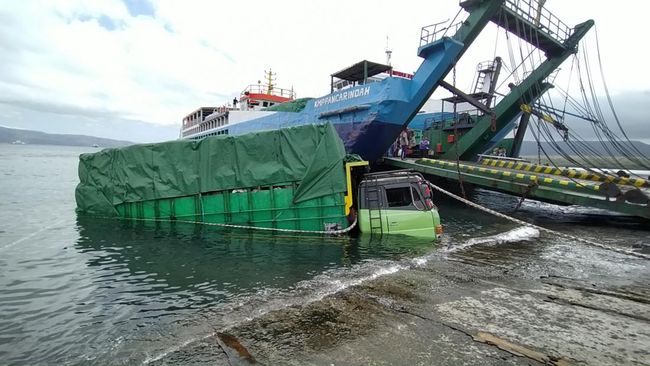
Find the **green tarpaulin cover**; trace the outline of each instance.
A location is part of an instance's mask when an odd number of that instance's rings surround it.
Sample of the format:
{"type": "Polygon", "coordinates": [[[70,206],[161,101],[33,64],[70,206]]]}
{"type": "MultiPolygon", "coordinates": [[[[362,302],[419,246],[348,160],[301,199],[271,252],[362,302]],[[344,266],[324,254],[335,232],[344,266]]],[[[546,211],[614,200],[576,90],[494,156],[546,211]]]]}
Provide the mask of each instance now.
{"type": "Polygon", "coordinates": [[[265,111],[294,112],[299,112],[303,110],[308,102],[314,98],[302,98],[294,100],[275,105],[270,107],[264,108],[265,111]]]}
{"type": "Polygon", "coordinates": [[[80,155],[79,170],[80,182],[76,189],[77,212],[105,216],[117,216],[116,205],[125,202],[133,202],[192,195],[214,191],[285,184],[296,182],[300,183],[294,197],[294,204],[333,193],[345,192],[346,188],[343,164],[345,153],[343,145],[332,124],[303,126],[236,136],[216,136],[198,140],[181,140],[152,144],[135,145],[123,148],[106,149],[96,153],[80,155]]]}

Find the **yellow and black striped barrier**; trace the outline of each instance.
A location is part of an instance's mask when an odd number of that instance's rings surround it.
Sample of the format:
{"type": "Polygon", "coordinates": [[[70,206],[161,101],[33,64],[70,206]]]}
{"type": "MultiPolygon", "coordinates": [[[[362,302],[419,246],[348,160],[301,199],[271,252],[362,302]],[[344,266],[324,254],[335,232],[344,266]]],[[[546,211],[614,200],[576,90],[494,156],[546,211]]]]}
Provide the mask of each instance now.
{"type": "Polygon", "coordinates": [[[595,192],[599,192],[600,188],[600,184],[580,183],[567,179],[556,179],[532,174],[516,173],[507,170],[493,169],[483,166],[470,165],[443,160],[422,158],[415,163],[441,167],[446,169],[453,168],[454,170],[459,169],[464,172],[485,175],[492,175],[496,177],[503,178],[513,181],[520,181],[523,183],[531,184],[533,183],[548,186],[552,186],[564,189],[570,189],[589,190],[595,192]]]}
{"type": "Polygon", "coordinates": [[[613,175],[608,175],[597,173],[593,173],[586,171],[567,168],[558,168],[554,167],[515,161],[511,161],[496,159],[491,159],[487,158],[481,160],[481,164],[485,166],[500,167],[530,172],[547,174],[564,176],[570,178],[589,180],[597,182],[611,182],[616,184],[629,185],[637,187],[650,187],[650,183],[647,179],[618,177],[613,175]]]}

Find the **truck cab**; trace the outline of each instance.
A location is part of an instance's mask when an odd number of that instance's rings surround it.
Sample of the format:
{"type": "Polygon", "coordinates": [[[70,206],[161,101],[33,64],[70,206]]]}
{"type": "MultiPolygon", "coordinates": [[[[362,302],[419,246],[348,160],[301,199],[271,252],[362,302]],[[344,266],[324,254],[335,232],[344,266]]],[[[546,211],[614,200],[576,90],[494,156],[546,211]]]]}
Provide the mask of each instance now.
{"type": "Polygon", "coordinates": [[[414,236],[436,240],[442,232],[438,210],[433,202],[430,184],[420,173],[409,170],[394,171],[366,174],[358,187],[357,203],[359,228],[362,233],[368,233],[372,235],[399,234],[414,236]]]}

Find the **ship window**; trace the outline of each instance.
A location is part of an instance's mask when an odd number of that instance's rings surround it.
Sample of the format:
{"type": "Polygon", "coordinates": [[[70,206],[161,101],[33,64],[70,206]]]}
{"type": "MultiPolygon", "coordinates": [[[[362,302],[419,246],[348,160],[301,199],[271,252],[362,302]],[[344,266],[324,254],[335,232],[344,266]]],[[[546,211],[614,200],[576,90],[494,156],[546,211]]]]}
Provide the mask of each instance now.
{"type": "Polygon", "coordinates": [[[268,102],[264,101],[263,103],[263,107],[268,107],[268,102]]]}

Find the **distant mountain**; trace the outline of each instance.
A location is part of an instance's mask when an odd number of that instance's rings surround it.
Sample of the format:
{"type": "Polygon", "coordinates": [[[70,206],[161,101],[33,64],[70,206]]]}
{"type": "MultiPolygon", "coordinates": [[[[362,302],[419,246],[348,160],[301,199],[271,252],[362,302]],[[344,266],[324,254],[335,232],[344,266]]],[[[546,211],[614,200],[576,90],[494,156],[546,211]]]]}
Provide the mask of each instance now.
{"type": "MultiPolygon", "coordinates": [[[[524,141],[520,154],[522,156],[536,156],[538,152],[538,147],[537,142],[531,141],[524,141]]],[[[610,156],[610,153],[608,153],[599,141],[583,141],[582,143],[588,146],[592,150],[603,156],[610,156]]],[[[632,141],[632,143],[643,156],[650,156],[650,145],[639,141],[632,141]]],[[[541,145],[542,149],[550,156],[559,155],[554,148],[555,147],[544,141],[541,145]]],[[[569,146],[566,142],[558,142],[559,147],[570,155],[575,155],[569,146]]],[[[622,155],[609,143],[605,144],[616,157],[622,155]]],[[[620,144],[624,146],[628,149],[626,150],[634,151],[629,147],[629,143],[626,141],[620,144]]],[[[581,145],[576,145],[580,152],[586,149],[581,145]]]]}
{"type": "Polygon", "coordinates": [[[133,142],[116,140],[96,137],[83,135],[59,134],[50,134],[38,131],[18,129],[14,129],[0,126],[0,143],[11,143],[17,141],[21,141],[27,144],[50,145],[83,146],[116,147],[125,146],[134,144],[133,142]]]}

